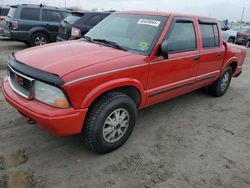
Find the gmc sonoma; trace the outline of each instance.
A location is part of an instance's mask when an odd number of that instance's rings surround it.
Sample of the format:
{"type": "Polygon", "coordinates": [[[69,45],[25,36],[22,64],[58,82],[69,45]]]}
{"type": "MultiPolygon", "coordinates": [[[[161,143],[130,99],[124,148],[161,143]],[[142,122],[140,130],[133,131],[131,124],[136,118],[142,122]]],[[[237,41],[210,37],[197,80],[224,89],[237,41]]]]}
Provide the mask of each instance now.
{"type": "Polygon", "coordinates": [[[14,54],[9,58],[8,67],[8,74],[3,81],[3,93],[7,101],[12,105],[25,117],[31,122],[37,123],[39,127],[59,136],[83,134],[84,141],[89,148],[98,153],[109,153],[124,144],[131,134],[136,122],[138,110],[200,88],[207,86],[209,92],[214,96],[219,97],[225,94],[231,82],[231,78],[239,76],[242,70],[242,66],[247,52],[246,48],[223,42],[221,32],[217,20],[211,18],[179,14],[174,14],[155,12],[122,12],[112,14],[95,27],[81,39],[77,41],[62,42],[29,49],[14,54]]]}

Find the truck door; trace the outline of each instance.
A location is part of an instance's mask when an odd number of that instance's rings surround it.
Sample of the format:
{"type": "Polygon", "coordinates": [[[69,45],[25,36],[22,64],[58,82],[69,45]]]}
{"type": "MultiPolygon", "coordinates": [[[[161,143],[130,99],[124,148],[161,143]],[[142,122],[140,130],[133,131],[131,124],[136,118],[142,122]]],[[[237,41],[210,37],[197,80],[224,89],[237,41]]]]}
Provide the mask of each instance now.
{"type": "Polygon", "coordinates": [[[192,89],[195,81],[195,77],[197,74],[198,66],[199,54],[197,38],[197,29],[195,26],[193,18],[179,17],[174,17],[171,24],[167,34],[164,40],[166,40],[168,44],[169,55],[168,59],[165,59],[161,56],[155,60],[150,63],[149,73],[148,88],[148,98],[147,105],[162,101],[172,97],[186,92],[192,89]]]}
{"type": "Polygon", "coordinates": [[[216,21],[214,20],[199,19],[199,28],[201,36],[201,42],[200,46],[201,46],[198,72],[196,80],[196,87],[198,87],[209,84],[217,79],[220,73],[220,70],[224,56],[224,51],[223,42],[220,36],[218,25],[216,21]]]}

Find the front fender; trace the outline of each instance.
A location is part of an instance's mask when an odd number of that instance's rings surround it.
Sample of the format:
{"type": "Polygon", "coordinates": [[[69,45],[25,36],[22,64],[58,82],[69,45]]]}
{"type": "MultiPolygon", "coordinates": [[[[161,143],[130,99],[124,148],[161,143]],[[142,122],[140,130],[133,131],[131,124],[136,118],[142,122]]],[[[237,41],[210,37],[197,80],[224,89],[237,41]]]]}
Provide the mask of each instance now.
{"type": "Polygon", "coordinates": [[[221,76],[223,74],[225,69],[229,66],[230,63],[235,62],[237,63],[237,68],[238,66],[239,59],[237,57],[233,57],[229,59],[223,64],[223,66],[221,68],[221,76]]]}
{"type": "Polygon", "coordinates": [[[141,102],[139,108],[140,108],[145,104],[146,98],[146,94],[143,86],[138,80],[129,78],[122,78],[114,80],[107,82],[106,82],[98,86],[88,93],[88,94],[83,101],[82,105],[81,103],[81,108],[88,108],[97,98],[98,97],[105,93],[109,91],[120,87],[129,86],[135,87],[139,91],[141,98],[141,102]]]}
{"type": "Polygon", "coordinates": [[[226,61],[225,62],[223,65],[222,69],[225,69],[230,63],[234,62],[238,62],[240,60],[236,57],[232,57],[226,61]]]}

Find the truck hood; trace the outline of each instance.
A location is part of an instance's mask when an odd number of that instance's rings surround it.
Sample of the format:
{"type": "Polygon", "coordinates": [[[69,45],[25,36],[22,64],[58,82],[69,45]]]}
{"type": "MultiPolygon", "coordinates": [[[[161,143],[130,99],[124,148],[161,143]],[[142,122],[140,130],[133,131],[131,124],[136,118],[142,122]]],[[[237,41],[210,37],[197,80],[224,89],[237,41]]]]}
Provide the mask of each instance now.
{"type": "Polygon", "coordinates": [[[87,42],[78,40],[78,41],[63,42],[51,44],[44,46],[32,48],[25,50],[19,52],[15,54],[15,58],[19,61],[32,67],[48,72],[55,74],[61,77],[74,71],[93,65],[128,56],[132,55],[132,54],[124,51],[105,46],[87,42]]]}

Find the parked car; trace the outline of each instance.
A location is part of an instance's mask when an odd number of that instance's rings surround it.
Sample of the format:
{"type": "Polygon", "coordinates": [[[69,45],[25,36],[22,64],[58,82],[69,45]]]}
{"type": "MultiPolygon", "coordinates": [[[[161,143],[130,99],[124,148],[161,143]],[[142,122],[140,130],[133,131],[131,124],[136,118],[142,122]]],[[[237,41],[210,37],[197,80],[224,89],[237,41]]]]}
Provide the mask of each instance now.
{"type": "Polygon", "coordinates": [[[7,23],[4,31],[4,35],[14,40],[25,42],[27,44],[33,46],[43,45],[51,42],[55,42],[57,37],[59,24],[69,13],[68,11],[59,9],[57,8],[40,5],[21,4],[23,5],[12,6],[7,17],[6,21],[7,23]]]}
{"type": "Polygon", "coordinates": [[[237,31],[232,30],[227,26],[225,25],[223,21],[219,21],[219,22],[222,32],[223,41],[231,43],[235,43],[236,41],[237,35],[237,31]]]}
{"type": "Polygon", "coordinates": [[[87,33],[83,39],[52,44],[44,47],[35,48],[15,53],[9,60],[8,67],[8,75],[3,79],[2,90],[7,101],[32,123],[37,123],[39,127],[59,136],[82,134],[87,146],[96,152],[101,153],[111,152],[124,144],[131,134],[136,122],[138,110],[200,88],[208,86],[208,91],[214,96],[219,97],[224,95],[228,89],[232,78],[240,75],[247,51],[245,47],[223,42],[219,26],[217,20],[210,18],[180,14],[157,12],[139,12],[135,11],[116,13],[112,14],[87,33]]]}
{"type": "Polygon", "coordinates": [[[248,49],[250,46],[250,28],[248,27],[236,27],[238,28],[233,28],[233,30],[237,32],[237,34],[236,43],[242,45],[246,46],[248,49]]]}
{"type": "Polygon", "coordinates": [[[71,15],[66,18],[60,23],[59,28],[59,32],[57,37],[57,41],[70,40],[80,39],[82,37],[91,29],[95,26],[105,18],[111,14],[110,12],[72,12],[71,15]]]}
{"type": "Polygon", "coordinates": [[[6,23],[6,22],[5,19],[6,21],[6,16],[7,16],[10,9],[9,7],[5,6],[4,7],[0,7],[0,36],[3,36],[4,32],[4,27],[6,23]]]}

